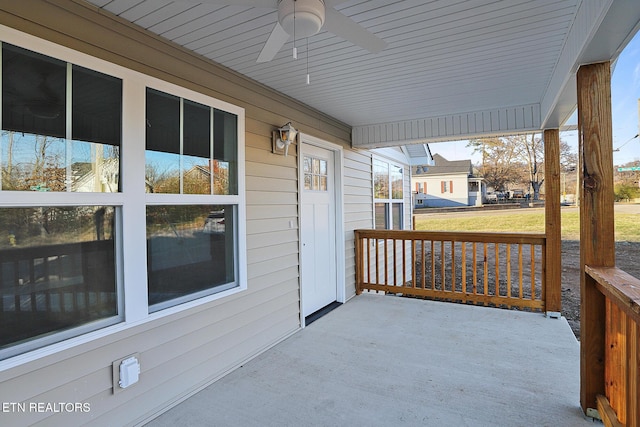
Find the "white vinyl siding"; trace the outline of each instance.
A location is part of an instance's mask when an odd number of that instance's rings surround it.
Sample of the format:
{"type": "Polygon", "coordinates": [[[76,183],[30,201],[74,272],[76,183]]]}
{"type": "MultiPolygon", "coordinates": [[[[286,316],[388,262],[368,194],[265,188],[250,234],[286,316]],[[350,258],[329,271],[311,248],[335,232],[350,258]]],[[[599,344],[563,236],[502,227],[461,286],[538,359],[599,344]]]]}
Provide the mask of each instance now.
{"type": "Polygon", "coordinates": [[[369,229],[373,227],[373,218],[372,205],[373,193],[371,163],[372,156],[369,152],[344,150],[344,176],[343,180],[344,190],[345,249],[346,273],[345,271],[346,295],[347,300],[355,295],[355,248],[353,234],[353,230],[360,229],[369,229]]]}

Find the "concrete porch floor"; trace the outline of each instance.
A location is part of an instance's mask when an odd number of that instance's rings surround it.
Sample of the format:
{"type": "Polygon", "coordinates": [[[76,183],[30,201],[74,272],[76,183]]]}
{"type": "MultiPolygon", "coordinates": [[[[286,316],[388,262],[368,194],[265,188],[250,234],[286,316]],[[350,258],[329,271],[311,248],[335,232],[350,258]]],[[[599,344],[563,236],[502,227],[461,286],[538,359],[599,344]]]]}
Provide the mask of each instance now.
{"type": "Polygon", "coordinates": [[[579,345],[565,319],[550,319],[538,314],[369,294],[363,294],[353,299],[149,423],[151,427],[172,426],[457,426],[593,426],[599,424],[583,416],[579,406],[579,345]]]}

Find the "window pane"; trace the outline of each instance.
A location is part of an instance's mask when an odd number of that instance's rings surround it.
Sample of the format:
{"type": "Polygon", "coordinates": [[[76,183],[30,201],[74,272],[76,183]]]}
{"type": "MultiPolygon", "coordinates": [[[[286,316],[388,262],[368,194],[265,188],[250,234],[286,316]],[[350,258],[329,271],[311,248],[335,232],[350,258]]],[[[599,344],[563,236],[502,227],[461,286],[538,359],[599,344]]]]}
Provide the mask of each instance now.
{"type": "Polygon", "coordinates": [[[2,154],[2,190],[41,191],[66,191],[66,144],[64,139],[66,135],[66,63],[49,57],[4,43],[2,48],[2,138],[0,150],[2,154]]]}
{"type": "Polygon", "coordinates": [[[180,193],[180,98],[148,88],[146,96],[146,162],[145,167],[147,191],[154,193],[180,193]]]}
{"type": "Polygon", "coordinates": [[[72,72],[72,139],[116,146],[121,146],[122,90],[122,80],[94,71],[74,65],[72,72]]]}
{"type": "Polygon", "coordinates": [[[1,139],[2,163],[2,190],[35,191],[66,191],[66,180],[67,172],[65,159],[66,155],[66,144],[65,139],[57,137],[10,131],[3,131],[1,139]]]}
{"type": "Polygon", "coordinates": [[[211,194],[211,168],[212,164],[210,153],[211,140],[210,135],[211,123],[211,108],[185,99],[184,103],[183,178],[183,192],[186,194],[211,194]]]}
{"type": "Polygon", "coordinates": [[[402,214],[403,216],[403,205],[400,203],[393,203],[392,206],[392,216],[393,220],[392,229],[397,230],[402,230],[403,219],[402,214]]]}
{"type": "Polygon", "coordinates": [[[66,63],[56,59],[4,43],[2,47],[2,117],[3,129],[18,132],[43,135],[51,137],[64,138],[66,134],[66,63]]]}
{"type": "Polygon", "coordinates": [[[0,208],[0,304],[2,323],[0,330],[0,349],[46,335],[117,315],[114,221],[115,208],[106,206],[68,207],[0,208]]]}
{"type": "Polygon", "coordinates": [[[238,138],[237,133],[237,115],[214,109],[214,160],[213,164],[214,174],[214,194],[219,195],[238,195],[238,187],[237,178],[238,174],[237,153],[238,138]]]}
{"type": "Polygon", "coordinates": [[[387,163],[375,160],[374,163],[374,198],[379,199],[389,199],[389,166],[387,163]]]}
{"type": "Polygon", "coordinates": [[[215,292],[235,287],[235,247],[234,243],[235,231],[234,223],[235,211],[233,206],[185,205],[183,206],[147,206],[147,261],[149,297],[149,304],[154,311],[194,299],[215,292]]]}
{"type": "Polygon", "coordinates": [[[391,175],[392,195],[392,199],[403,199],[403,169],[400,167],[391,165],[390,170],[391,168],[391,175]]]}
{"type": "Polygon", "coordinates": [[[71,146],[71,178],[73,191],[114,192],[119,191],[119,163],[121,139],[122,107],[122,81],[112,77],[74,65],[72,76],[72,132],[73,142],[71,146]]]}
{"type": "Polygon", "coordinates": [[[388,219],[387,217],[388,213],[386,208],[387,204],[385,203],[375,203],[375,230],[382,230],[387,229],[388,219]]]}

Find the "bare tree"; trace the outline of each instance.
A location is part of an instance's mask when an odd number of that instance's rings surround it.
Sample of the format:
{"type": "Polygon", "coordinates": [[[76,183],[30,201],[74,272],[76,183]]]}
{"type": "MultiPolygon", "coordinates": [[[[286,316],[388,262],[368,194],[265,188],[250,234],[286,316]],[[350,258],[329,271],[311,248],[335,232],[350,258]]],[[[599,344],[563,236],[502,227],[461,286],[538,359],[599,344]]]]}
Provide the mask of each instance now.
{"type": "Polygon", "coordinates": [[[509,184],[519,178],[519,172],[516,166],[517,157],[517,153],[513,146],[507,144],[505,140],[501,138],[484,138],[480,139],[470,140],[467,146],[473,148],[473,153],[482,153],[482,164],[480,167],[480,173],[484,178],[488,186],[500,191],[506,190],[509,184]]]}

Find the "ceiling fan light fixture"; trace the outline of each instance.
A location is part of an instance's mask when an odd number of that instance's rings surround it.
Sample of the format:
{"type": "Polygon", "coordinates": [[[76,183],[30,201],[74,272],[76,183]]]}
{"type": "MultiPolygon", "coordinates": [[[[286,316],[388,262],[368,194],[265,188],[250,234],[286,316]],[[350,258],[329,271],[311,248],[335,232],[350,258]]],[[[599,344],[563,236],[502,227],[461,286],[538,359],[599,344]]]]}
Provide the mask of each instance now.
{"type": "Polygon", "coordinates": [[[295,23],[295,33],[297,38],[303,38],[311,36],[318,33],[324,24],[325,20],[325,5],[323,0],[280,0],[278,7],[278,21],[286,33],[293,36],[294,30],[294,21],[295,23]]]}

